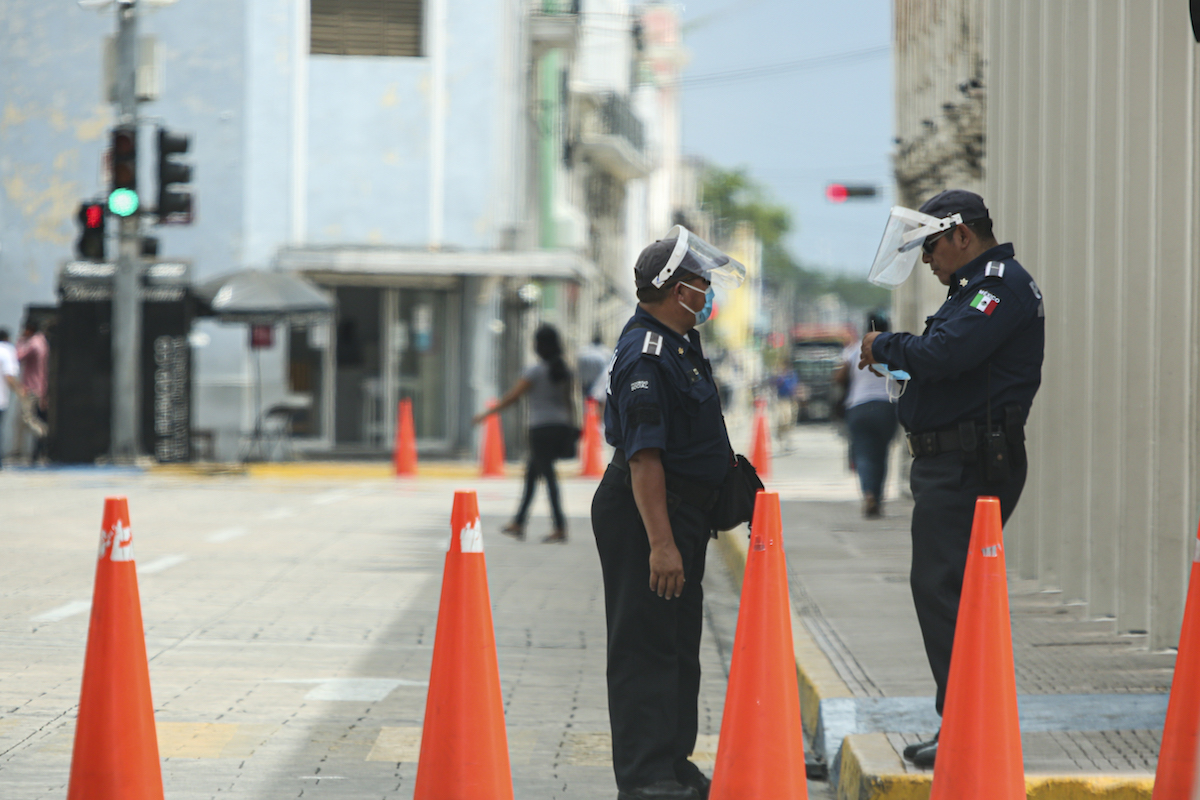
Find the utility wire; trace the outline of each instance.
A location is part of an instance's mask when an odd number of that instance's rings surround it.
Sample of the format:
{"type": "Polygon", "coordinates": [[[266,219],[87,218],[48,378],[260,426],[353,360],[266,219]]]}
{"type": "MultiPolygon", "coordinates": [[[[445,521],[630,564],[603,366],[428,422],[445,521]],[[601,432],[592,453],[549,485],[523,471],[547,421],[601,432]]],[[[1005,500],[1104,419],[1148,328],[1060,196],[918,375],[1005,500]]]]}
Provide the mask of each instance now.
{"type": "Polygon", "coordinates": [[[773,77],[779,75],[813,68],[871,60],[891,53],[891,45],[885,45],[858,50],[812,57],[795,61],[706,74],[682,78],[673,85],[683,88],[693,88],[708,87],[749,80],[773,77]]]}

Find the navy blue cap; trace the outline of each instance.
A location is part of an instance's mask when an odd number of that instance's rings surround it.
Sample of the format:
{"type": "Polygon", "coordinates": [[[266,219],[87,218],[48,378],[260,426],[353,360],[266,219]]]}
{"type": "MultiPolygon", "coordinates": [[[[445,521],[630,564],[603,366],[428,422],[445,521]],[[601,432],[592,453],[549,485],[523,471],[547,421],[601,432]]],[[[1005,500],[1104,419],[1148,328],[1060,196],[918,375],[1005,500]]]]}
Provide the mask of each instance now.
{"type": "Polygon", "coordinates": [[[964,223],[982,219],[990,219],[989,212],[981,196],[969,191],[958,189],[944,190],[928,200],[920,207],[919,211],[928,215],[942,219],[959,213],[964,223]]]}

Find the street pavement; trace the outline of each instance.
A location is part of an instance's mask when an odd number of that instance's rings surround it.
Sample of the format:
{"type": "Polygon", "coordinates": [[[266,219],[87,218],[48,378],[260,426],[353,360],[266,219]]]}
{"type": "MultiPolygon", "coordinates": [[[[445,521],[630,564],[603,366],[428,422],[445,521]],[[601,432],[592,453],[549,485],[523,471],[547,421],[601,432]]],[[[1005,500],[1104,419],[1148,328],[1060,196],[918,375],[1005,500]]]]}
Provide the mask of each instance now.
{"type": "MultiPolygon", "coordinates": [[[[7,555],[0,563],[0,792],[4,800],[62,799],[66,795],[103,499],[114,494],[128,496],[167,800],[211,798],[412,798],[453,491],[478,491],[516,798],[614,798],[606,702],[604,608],[599,566],[587,516],[596,479],[567,478],[563,486],[571,536],[566,546],[539,543],[551,526],[543,492],[536,503],[526,543],[496,533],[517,506],[521,469],[511,465],[508,479],[312,479],[209,477],[111,470],[10,470],[0,473],[0,543],[7,555]]],[[[714,547],[709,561],[697,762],[709,772],[715,755],[737,608],[734,586],[714,547]]],[[[811,798],[831,797],[825,784],[813,783],[811,798]]]]}
{"type": "MultiPolygon", "coordinates": [[[[121,493],[129,499],[167,798],[411,798],[454,489],[478,491],[516,798],[613,798],[604,680],[604,619],[599,567],[587,515],[596,480],[570,477],[562,483],[571,536],[566,546],[538,543],[551,526],[543,493],[536,500],[526,543],[497,534],[520,495],[520,466],[503,479],[474,478],[471,465],[457,465],[461,477],[379,478],[368,470],[281,470],[263,477],[107,470],[10,470],[0,473],[0,582],[0,797],[10,800],[65,797],[103,498],[121,493]]],[[[777,441],[768,489],[780,493],[793,610],[841,687],[820,701],[822,731],[809,747],[833,760],[845,737],[880,736],[897,773],[921,772],[900,762],[898,750],[934,731],[933,691],[907,584],[909,502],[901,496],[894,473],[882,521],[861,518],[855,479],[845,466],[844,443],[829,426],[810,426],[777,441]]],[[[1145,637],[1117,634],[1112,620],[1092,620],[1033,584],[1009,578],[1027,773],[1151,775],[1175,656],[1147,651],[1145,637]]],[[[737,610],[736,584],[718,548],[709,549],[698,762],[710,771],[716,747],[737,610]]],[[[833,798],[830,784],[809,782],[812,800],[833,798]]],[[[749,449],[743,426],[730,431],[739,450],[749,449]]]]}

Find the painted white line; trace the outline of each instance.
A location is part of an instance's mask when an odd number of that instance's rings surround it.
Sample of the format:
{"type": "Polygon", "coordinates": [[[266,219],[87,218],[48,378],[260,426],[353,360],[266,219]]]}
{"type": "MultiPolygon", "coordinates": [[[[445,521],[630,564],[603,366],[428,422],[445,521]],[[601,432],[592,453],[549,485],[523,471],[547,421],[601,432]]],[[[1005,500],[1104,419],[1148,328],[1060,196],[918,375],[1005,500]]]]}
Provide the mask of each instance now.
{"type": "Polygon", "coordinates": [[[248,533],[248,529],[244,527],[230,527],[232,528],[223,529],[212,534],[205,538],[207,542],[214,543],[220,543],[227,542],[240,537],[248,533]]]}
{"type": "Polygon", "coordinates": [[[142,575],[158,573],[184,562],[190,558],[185,554],[174,554],[159,558],[154,561],[144,564],[138,564],[137,569],[138,575],[142,575]]]}
{"type": "Polygon", "coordinates": [[[342,776],[327,776],[318,775],[314,776],[298,776],[297,779],[302,780],[344,780],[349,778],[342,776]]]}
{"type": "Polygon", "coordinates": [[[336,490],[314,496],[310,499],[313,505],[324,505],[348,499],[353,496],[349,492],[336,490]]]}
{"type": "Polygon", "coordinates": [[[91,610],[91,601],[76,600],[42,613],[31,618],[33,622],[55,622],[91,610]]]}
{"type": "Polygon", "coordinates": [[[263,520],[279,520],[289,518],[295,515],[296,512],[293,509],[285,507],[280,507],[267,512],[262,515],[263,520]]]}
{"type": "Polygon", "coordinates": [[[351,678],[347,679],[304,679],[288,680],[284,679],[271,681],[281,683],[318,684],[305,695],[305,699],[314,700],[347,701],[382,701],[395,689],[400,686],[427,686],[429,681],[415,681],[403,679],[363,678],[351,678]]]}

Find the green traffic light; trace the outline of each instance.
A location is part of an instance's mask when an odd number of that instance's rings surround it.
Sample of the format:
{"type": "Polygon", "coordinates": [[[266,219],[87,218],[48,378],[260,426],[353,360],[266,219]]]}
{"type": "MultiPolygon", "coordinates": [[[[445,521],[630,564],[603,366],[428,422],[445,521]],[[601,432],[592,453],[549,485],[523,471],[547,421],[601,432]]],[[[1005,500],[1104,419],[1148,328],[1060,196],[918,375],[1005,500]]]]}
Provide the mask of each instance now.
{"type": "Polygon", "coordinates": [[[108,207],[111,213],[120,217],[127,217],[132,215],[138,210],[139,204],[139,199],[137,193],[130,189],[120,188],[111,192],[108,199],[108,207]]]}

